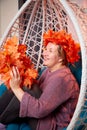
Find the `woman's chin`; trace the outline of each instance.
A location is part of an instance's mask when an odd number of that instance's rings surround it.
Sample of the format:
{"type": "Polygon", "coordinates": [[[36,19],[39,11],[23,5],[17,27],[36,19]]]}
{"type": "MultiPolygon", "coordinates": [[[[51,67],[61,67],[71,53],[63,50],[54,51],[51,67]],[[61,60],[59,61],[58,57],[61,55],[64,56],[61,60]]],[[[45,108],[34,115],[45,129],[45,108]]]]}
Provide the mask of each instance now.
{"type": "Polygon", "coordinates": [[[42,63],[44,64],[42,65],[47,66],[47,63],[45,62],[42,63]]]}

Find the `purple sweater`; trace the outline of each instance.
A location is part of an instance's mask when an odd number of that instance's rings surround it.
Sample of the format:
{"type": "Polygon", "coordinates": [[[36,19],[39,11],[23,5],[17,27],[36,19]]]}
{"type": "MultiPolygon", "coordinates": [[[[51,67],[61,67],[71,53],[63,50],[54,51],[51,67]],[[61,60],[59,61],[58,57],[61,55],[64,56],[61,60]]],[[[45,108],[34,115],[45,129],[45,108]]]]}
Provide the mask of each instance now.
{"type": "Polygon", "coordinates": [[[26,116],[30,117],[34,117],[39,119],[38,123],[37,128],[36,130],[59,130],[59,128],[67,127],[73,115],[75,109],[79,94],[79,87],[69,68],[65,67],[63,68],[58,70],[54,72],[49,72],[49,70],[47,69],[43,72],[39,80],[39,84],[42,91],[43,92],[40,98],[38,99],[36,99],[29,94],[25,92],[25,93],[22,99],[20,106],[20,117],[26,117],[26,116]]]}

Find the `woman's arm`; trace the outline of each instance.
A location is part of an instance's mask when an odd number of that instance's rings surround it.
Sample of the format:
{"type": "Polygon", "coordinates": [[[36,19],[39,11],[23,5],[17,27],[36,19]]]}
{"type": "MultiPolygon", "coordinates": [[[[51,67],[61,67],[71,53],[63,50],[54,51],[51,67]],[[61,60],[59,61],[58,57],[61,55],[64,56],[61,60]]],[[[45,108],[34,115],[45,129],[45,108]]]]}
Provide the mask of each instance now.
{"type": "MultiPolygon", "coordinates": [[[[46,84],[46,87],[42,93],[39,99],[37,99],[29,94],[25,92],[22,89],[21,91],[20,84],[20,79],[19,81],[20,77],[19,74],[15,68],[13,68],[13,73],[12,71],[13,75],[12,76],[13,78],[10,83],[11,85],[12,90],[19,100],[21,101],[20,106],[20,116],[23,117],[29,116],[30,117],[41,118],[46,116],[56,109],[56,108],[69,99],[73,91],[72,87],[75,83],[76,81],[71,80],[70,77],[70,75],[67,77],[65,78],[68,80],[65,81],[60,77],[52,76],[54,77],[50,78],[49,83],[46,84]],[[69,80],[70,79],[70,83],[69,80]],[[69,79],[68,79],[67,78],[69,78],[69,79]],[[17,83],[14,83],[15,82],[17,83]]],[[[78,90],[76,90],[77,95],[78,97],[78,90]]],[[[76,88],[78,87],[76,83],[76,88]]]]}

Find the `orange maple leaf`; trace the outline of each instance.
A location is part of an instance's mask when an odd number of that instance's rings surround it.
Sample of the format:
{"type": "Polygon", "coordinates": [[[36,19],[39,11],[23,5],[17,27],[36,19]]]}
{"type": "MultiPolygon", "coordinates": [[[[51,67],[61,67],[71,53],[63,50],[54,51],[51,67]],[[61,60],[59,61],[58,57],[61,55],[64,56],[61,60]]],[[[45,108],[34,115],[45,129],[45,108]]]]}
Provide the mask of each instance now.
{"type": "Polygon", "coordinates": [[[18,38],[14,36],[14,37],[7,39],[7,40],[3,46],[3,50],[0,50],[0,70],[1,78],[7,87],[8,88],[10,88],[9,83],[10,78],[11,80],[10,72],[13,66],[17,66],[17,67],[19,70],[20,75],[22,79],[22,86],[26,85],[27,87],[27,85],[31,86],[33,82],[33,80],[35,80],[37,76],[38,75],[36,70],[34,69],[34,65],[33,65],[31,60],[30,60],[29,56],[26,55],[26,52],[27,46],[23,44],[22,46],[22,44],[18,44],[18,38]]]}

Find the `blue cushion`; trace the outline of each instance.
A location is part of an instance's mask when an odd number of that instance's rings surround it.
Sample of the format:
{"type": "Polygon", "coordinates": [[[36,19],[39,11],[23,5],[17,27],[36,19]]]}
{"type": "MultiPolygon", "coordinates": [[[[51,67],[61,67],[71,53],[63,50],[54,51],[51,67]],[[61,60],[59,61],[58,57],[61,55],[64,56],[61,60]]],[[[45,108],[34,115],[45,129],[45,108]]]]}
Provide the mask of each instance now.
{"type": "Polygon", "coordinates": [[[67,130],[67,128],[63,128],[63,130],[67,130]]]}
{"type": "Polygon", "coordinates": [[[13,123],[15,124],[9,124],[6,129],[7,130],[31,130],[28,124],[24,123],[19,124],[13,123]]]}
{"type": "Polygon", "coordinates": [[[0,85],[0,96],[7,90],[6,85],[5,87],[4,83],[0,85]]]}

